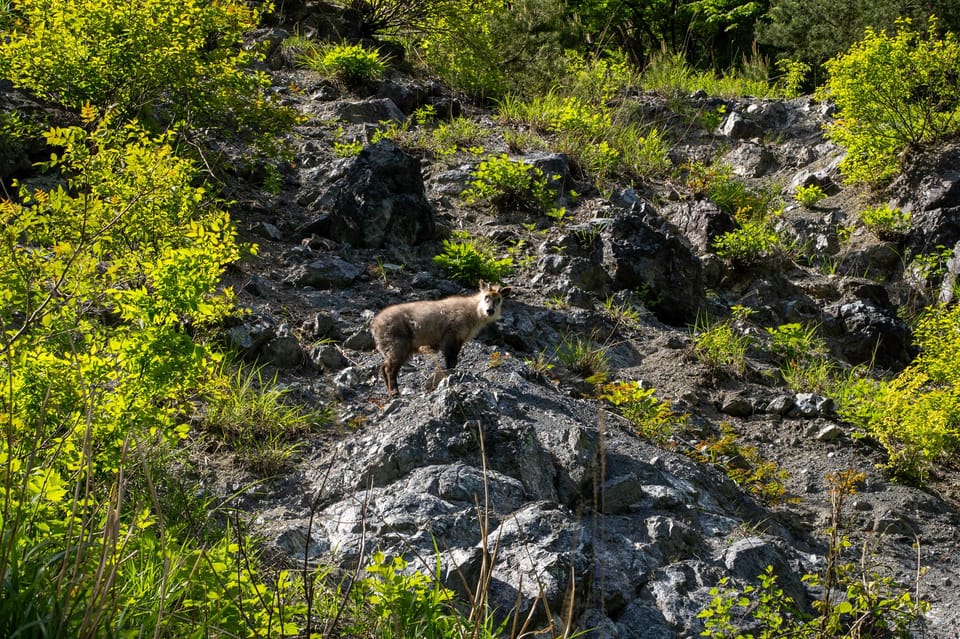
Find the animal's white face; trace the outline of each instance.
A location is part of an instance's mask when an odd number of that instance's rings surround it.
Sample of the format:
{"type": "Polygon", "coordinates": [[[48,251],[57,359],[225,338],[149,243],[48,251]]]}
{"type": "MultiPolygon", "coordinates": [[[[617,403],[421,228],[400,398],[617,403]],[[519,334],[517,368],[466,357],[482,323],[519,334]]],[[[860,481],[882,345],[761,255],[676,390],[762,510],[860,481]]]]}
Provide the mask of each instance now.
{"type": "Polygon", "coordinates": [[[480,294],[481,299],[478,308],[480,316],[489,320],[494,321],[500,318],[502,308],[503,296],[509,292],[509,287],[502,287],[495,285],[481,285],[480,294]]]}
{"type": "Polygon", "coordinates": [[[485,317],[494,319],[499,319],[502,307],[502,297],[499,293],[487,292],[483,294],[480,305],[480,314],[485,317]]]}

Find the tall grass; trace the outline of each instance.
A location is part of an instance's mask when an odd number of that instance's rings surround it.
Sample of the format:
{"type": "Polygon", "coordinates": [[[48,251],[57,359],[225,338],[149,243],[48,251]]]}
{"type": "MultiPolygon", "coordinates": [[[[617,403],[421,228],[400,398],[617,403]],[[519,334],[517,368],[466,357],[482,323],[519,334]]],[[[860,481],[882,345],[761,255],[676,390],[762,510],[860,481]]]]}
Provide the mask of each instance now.
{"type": "Polygon", "coordinates": [[[652,55],[640,75],[640,83],[644,89],[651,90],[670,95],[688,95],[701,90],[712,96],[731,98],[750,96],[763,98],[786,97],[792,89],[780,83],[771,82],[771,72],[768,62],[755,51],[750,57],[744,56],[739,68],[726,70],[719,73],[713,71],[696,69],[687,62],[684,54],[664,48],[652,55]]]}

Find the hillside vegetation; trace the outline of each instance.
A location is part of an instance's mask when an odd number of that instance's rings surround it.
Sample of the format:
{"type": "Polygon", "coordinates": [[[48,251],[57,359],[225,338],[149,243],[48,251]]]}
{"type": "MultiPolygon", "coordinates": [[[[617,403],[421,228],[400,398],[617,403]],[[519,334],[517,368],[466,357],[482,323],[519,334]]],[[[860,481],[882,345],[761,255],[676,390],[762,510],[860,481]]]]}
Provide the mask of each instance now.
{"type": "MultiPolygon", "coordinates": [[[[279,383],[224,346],[223,328],[244,315],[224,277],[259,248],[241,240],[231,212],[242,189],[277,193],[292,159],[291,133],[303,118],[270,80],[271,65],[311,70],[362,97],[384,73],[429,79],[496,125],[512,154],[538,149],[567,154],[580,182],[601,196],[663,182],[712,202],[737,222],[709,247],[715,257],[742,269],[777,258],[818,260],[790,243],[775,225],[785,205],[778,193],[755,188],[710,158],[676,160],[686,131],[716,129],[725,111],[690,95],[787,99],[810,94],[837,110],[826,136],[847,151],[839,170],[871,205],[862,221],[878,234],[903,235],[910,227],[909,213],[884,207],[883,189],[902,172],[905,158],[953,138],[960,127],[960,7],[947,2],[937,17],[914,11],[915,3],[770,0],[615,3],[604,0],[354,0],[342,3],[265,3],[236,0],[20,0],[0,5],[0,91],[7,96],[0,119],[3,141],[0,274],[0,634],[7,637],[481,637],[528,633],[521,618],[500,622],[479,590],[466,600],[425,574],[407,571],[404,560],[377,554],[359,574],[341,579],[330,567],[289,569],[262,558],[243,514],[198,490],[190,453],[227,449],[264,476],[279,473],[306,439],[331,436],[339,406],[300,406],[279,383]],[[636,95],[654,96],[670,116],[647,118],[636,95]],[[271,44],[263,33],[280,26],[288,36],[271,44]],[[338,23],[326,34],[302,24],[338,23]],[[827,24],[820,15],[847,13],[827,24]]],[[[926,301],[902,310],[914,333],[917,358],[898,371],[832,362],[814,327],[787,324],[769,329],[785,383],[831,397],[857,435],[881,446],[887,476],[918,485],[960,445],[960,308],[926,301]]],[[[558,198],[546,173],[507,154],[486,152],[479,120],[421,109],[403,121],[381,122],[368,141],[389,139],[425,159],[471,152],[478,160],[461,201],[499,215],[563,225],[579,193],[558,198]]],[[[769,576],[751,596],[761,602],[754,636],[859,637],[904,636],[925,608],[908,590],[859,588],[852,568],[833,557],[815,583],[829,594],[810,618],[795,612],[769,576]],[[853,620],[869,616],[873,627],[852,635],[853,620]]],[[[554,365],[575,371],[587,393],[634,424],[640,436],[662,445],[687,419],[633,380],[618,380],[598,349],[572,335],[554,355],[528,364],[547,377],[554,365]]],[[[466,286],[505,280],[524,267],[524,256],[461,229],[442,239],[430,261],[439,273],[466,286]]],[[[727,317],[689,321],[698,359],[733,379],[744,373],[749,308],[727,317]]],[[[774,468],[728,439],[696,453],[703,464],[736,457],[733,480],[767,502],[783,497],[774,468]]],[[[733,638],[736,597],[720,588],[707,616],[707,636],[733,638]]],[[[635,308],[610,297],[605,312],[624,324],[639,321],[635,308]]],[[[911,254],[931,282],[949,254],[911,254]]],[[[351,158],[367,142],[343,138],[325,152],[351,158]]],[[[812,207],[827,194],[808,184],[795,190],[796,202],[812,207]]],[[[839,502],[855,492],[856,477],[837,476],[832,485],[839,502]]],[[[844,545],[835,520],[833,549],[844,545]]]]}

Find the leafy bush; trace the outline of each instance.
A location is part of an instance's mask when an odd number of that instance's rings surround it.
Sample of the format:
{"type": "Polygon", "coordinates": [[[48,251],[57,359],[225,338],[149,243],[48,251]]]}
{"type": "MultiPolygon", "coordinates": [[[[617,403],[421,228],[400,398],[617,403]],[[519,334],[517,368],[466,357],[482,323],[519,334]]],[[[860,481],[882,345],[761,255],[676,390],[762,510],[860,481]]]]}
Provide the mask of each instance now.
{"type": "Polygon", "coordinates": [[[410,39],[409,43],[432,74],[438,76],[451,86],[481,98],[501,96],[506,90],[508,81],[504,66],[502,33],[495,31],[495,14],[502,13],[502,6],[494,0],[483,0],[479,2],[451,2],[452,10],[436,18],[429,31],[410,39]]]}
{"type": "Polygon", "coordinates": [[[694,327],[693,352],[702,361],[716,371],[728,369],[737,375],[743,375],[746,371],[746,356],[748,348],[753,344],[753,339],[748,335],[741,333],[736,327],[733,321],[729,320],[713,322],[706,316],[699,316],[694,327]]]}
{"type": "Polygon", "coordinates": [[[480,238],[472,238],[465,232],[455,234],[452,239],[443,241],[443,251],[432,259],[446,274],[465,286],[476,287],[480,281],[498,283],[513,271],[513,258],[497,258],[493,246],[480,238]]]}
{"type": "Polygon", "coordinates": [[[419,572],[407,572],[407,563],[401,556],[388,559],[382,552],[376,552],[366,569],[367,576],[358,583],[354,593],[362,607],[369,610],[361,620],[360,628],[346,630],[360,631],[354,636],[371,636],[401,639],[405,637],[419,637],[441,639],[458,636],[457,630],[464,630],[462,620],[453,606],[454,593],[441,585],[439,579],[433,579],[419,572]]]}
{"type": "Polygon", "coordinates": [[[782,252],[785,244],[773,227],[773,218],[783,210],[775,207],[780,204],[778,192],[772,185],[762,189],[751,188],[743,181],[733,176],[730,165],[716,165],[706,166],[694,164],[689,167],[687,179],[688,184],[696,192],[704,192],[722,210],[732,215],[739,223],[739,227],[714,239],[711,247],[718,256],[740,267],[747,267],[755,265],[782,252]]]}
{"type": "Polygon", "coordinates": [[[134,127],[93,126],[99,115],[90,107],[81,111],[85,127],[52,129],[46,138],[58,151],[46,165],[52,186],[31,190],[20,184],[16,200],[0,201],[0,384],[0,422],[5,430],[0,442],[0,576],[0,635],[31,635],[39,628],[57,629],[58,635],[83,637],[150,634],[155,636],[248,635],[292,636],[298,633],[291,620],[300,608],[285,601],[291,590],[265,587],[243,536],[227,530],[202,546],[168,510],[156,493],[166,482],[161,462],[190,431],[185,421],[215,368],[219,356],[203,338],[210,325],[221,321],[230,304],[230,292],[219,290],[223,269],[240,255],[228,216],[214,208],[191,163],[175,156],[168,136],[153,136],[134,127]]]}
{"type": "Polygon", "coordinates": [[[826,343],[817,334],[817,326],[805,326],[799,323],[790,323],[766,329],[770,339],[768,350],[780,365],[780,372],[788,387],[798,392],[814,392],[829,395],[834,388],[840,374],[839,366],[829,358],[826,343]]]}
{"type": "Polygon", "coordinates": [[[288,128],[296,118],[292,110],[282,108],[266,96],[264,89],[270,85],[266,74],[247,70],[260,54],[241,45],[243,32],[255,27],[261,13],[240,0],[213,2],[194,0],[172,3],[165,0],[145,0],[135,3],[118,0],[25,0],[17,3],[18,22],[0,44],[0,71],[16,85],[32,90],[45,99],[79,110],[84,104],[117,109],[122,119],[180,121],[221,126],[226,130],[262,134],[288,128]]]}
{"type": "Polygon", "coordinates": [[[637,381],[629,382],[609,382],[601,387],[599,396],[618,408],[621,414],[633,424],[640,435],[660,444],[666,443],[678,427],[682,427],[686,422],[688,416],[676,414],[672,409],[669,402],[658,400],[655,395],[655,389],[644,389],[637,381]]]}
{"type": "Polygon", "coordinates": [[[864,38],[852,46],[849,51],[830,60],[825,65],[830,75],[819,96],[834,100],[839,110],[839,118],[827,130],[828,137],[848,150],[840,166],[849,182],[881,182],[899,171],[899,158],[902,151],[948,137],[960,130],[960,87],[955,70],[960,66],[960,43],[951,32],[938,37],[936,20],[931,17],[926,34],[915,31],[909,19],[898,20],[895,35],[867,28],[864,38]]]}
{"type": "Polygon", "coordinates": [[[337,78],[351,86],[359,86],[377,79],[382,75],[385,65],[377,51],[372,51],[365,48],[360,44],[349,45],[341,44],[321,49],[314,55],[308,55],[301,58],[301,62],[310,68],[337,78]]]}
{"type": "Polygon", "coordinates": [[[770,352],[782,362],[797,361],[820,357],[824,354],[825,346],[822,339],[817,338],[817,327],[807,327],[799,323],[789,323],[766,329],[770,339],[770,352]]]}
{"type": "Polygon", "coordinates": [[[921,351],[915,361],[890,381],[861,380],[846,387],[844,394],[837,397],[841,415],[855,426],[861,435],[877,440],[886,450],[888,457],[887,468],[895,475],[915,481],[923,481],[932,465],[956,452],[960,442],[960,336],[955,328],[960,320],[960,307],[931,309],[918,319],[914,337],[921,351]]]}
{"type": "Polygon", "coordinates": [[[747,220],[742,223],[739,228],[717,237],[712,244],[713,251],[720,257],[740,267],[747,267],[755,265],[782,252],[783,248],[783,241],[767,220],[747,220]]]}
{"type": "Polygon", "coordinates": [[[828,195],[823,191],[821,187],[815,184],[806,186],[798,186],[795,191],[794,199],[804,207],[811,208],[815,206],[828,195]]]}
{"type": "Polygon", "coordinates": [[[874,207],[868,208],[860,212],[859,217],[866,227],[881,239],[888,240],[895,240],[902,239],[910,230],[910,213],[888,205],[881,205],[874,207]]]}
{"type": "Polygon", "coordinates": [[[504,154],[483,160],[473,172],[473,178],[462,195],[467,203],[483,202],[493,207],[500,212],[515,211],[533,213],[544,213],[553,203],[555,196],[543,171],[536,167],[521,161],[512,160],[504,154]]]}

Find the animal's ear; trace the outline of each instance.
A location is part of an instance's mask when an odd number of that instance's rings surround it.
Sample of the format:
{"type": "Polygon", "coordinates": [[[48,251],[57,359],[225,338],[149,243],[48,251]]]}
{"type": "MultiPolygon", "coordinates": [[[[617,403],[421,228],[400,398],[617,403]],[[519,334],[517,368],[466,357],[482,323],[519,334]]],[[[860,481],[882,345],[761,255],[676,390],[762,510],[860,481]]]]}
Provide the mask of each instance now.
{"type": "Polygon", "coordinates": [[[478,287],[480,291],[490,290],[490,285],[483,280],[479,280],[478,287]]]}
{"type": "Polygon", "coordinates": [[[498,292],[503,296],[509,296],[512,292],[512,288],[508,286],[504,286],[506,287],[500,287],[498,288],[498,292]]]}

